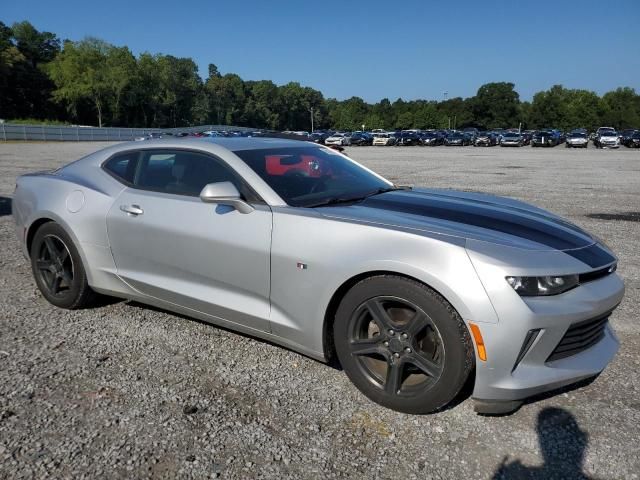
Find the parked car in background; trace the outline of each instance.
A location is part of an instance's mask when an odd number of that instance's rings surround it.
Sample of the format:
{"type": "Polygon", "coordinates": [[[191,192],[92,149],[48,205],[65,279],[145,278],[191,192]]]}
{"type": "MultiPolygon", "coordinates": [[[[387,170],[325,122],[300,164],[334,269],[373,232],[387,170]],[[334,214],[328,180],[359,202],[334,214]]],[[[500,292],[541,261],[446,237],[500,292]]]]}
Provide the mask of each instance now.
{"type": "Polygon", "coordinates": [[[434,131],[427,131],[421,133],[419,137],[422,145],[427,146],[436,146],[444,144],[444,136],[438,132],[434,131]]]}
{"type": "Polygon", "coordinates": [[[396,138],[389,133],[385,132],[375,132],[374,135],[372,144],[375,146],[391,146],[395,144],[396,138]]]}
{"type": "Polygon", "coordinates": [[[640,130],[638,130],[626,141],[625,145],[630,148],[640,148],[640,130]]]}
{"type": "Polygon", "coordinates": [[[574,131],[569,134],[566,139],[566,147],[569,148],[579,147],[583,148],[587,148],[589,140],[587,134],[582,132],[574,131]]]}
{"type": "Polygon", "coordinates": [[[472,144],[474,143],[475,139],[478,135],[479,133],[479,129],[474,127],[467,127],[462,130],[462,133],[467,135],[470,139],[472,144]]]}
{"type": "Polygon", "coordinates": [[[596,131],[594,137],[594,138],[603,134],[607,134],[616,133],[616,132],[615,128],[611,127],[599,127],[596,131]]]}
{"type": "Polygon", "coordinates": [[[314,132],[310,135],[309,139],[313,142],[322,145],[324,145],[326,139],[330,136],[328,133],[322,132],[314,132]]]}
{"type": "Polygon", "coordinates": [[[149,133],[145,135],[137,137],[133,140],[138,141],[143,141],[157,139],[163,138],[163,135],[167,135],[169,134],[164,134],[161,132],[152,132],[154,133],[149,133]]]}
{"type": "Polygon", "coordinates": [[[595,138],[593,142],[596,148],[618,148],[620,145],[620,139],[618,133],[613,129],[607,129],[599,129],[595,138]]]}
{"type": "Polygon", "coordinates": [[[362,146],[368,146],[373,144],[373,136],[366,132],[353,132],[351,135],[351,145],[362,146]]]}
{"type": "Polygon", "coordinates": [[[521,133],[522,138],[523,136],[524,145],[530,145],[530,143],[533,133],[532,131],[525,131],[521,133]]]}
{"type": "Polygon", "coordinates": [[[534,133],[532,137],[530,142],[532,147],[553,147],[558,145],[558,139],[556,135],[552,132],[547,130],[542,130],[534,133]]]}
{"type": "Polygon", "coordinates": [[[625,129],[621,131],[619,135],[620,141],[621,144],[626,146],[629,139],[631,139],[634,133],[635,133],[639,130],[636,129],[625,129]]]}
{"type": "Polygon", "coordinates": [[[347,146],[351,145],[351,138],[349,134],[343,133],[335,133],[325,139],[325,145],[334,145],[347,146]]]}
{"type": "Polygon", "coordinates": [[[401,131],[396,143],[396,146],[414,146],[422,144],[418,135],[415,131],[401,131]]]}
{"type": "Polygon", "coordinates": [[[500,146],[503,147],[510,147],[508,146],[520,147],[524,145],[524,139],[522,135],[518,133],[512,132],[508,132],[503,135],[502,140],[500,146]]]}
{"type": "Polygon", "coordinates": [[[497,145],[498,141],[497,140],[497,136],[492,132],[479,132],[475,139],[473,146],[493,146],[497,145]]]}
{"type": "Polygon", "coordinates": [[[551,132],[556,136],[558,143],[559,144],[564,143],[566,140],[566,134],[562,131],[558,129],[551,129],[551,132]]]}
{"type": "Polygon", "coordinates": [[[470,145],[471,141],[469,137],[461,132],[452,132],[445,138],[444,145],[449,146],[461,146],[470,145]]]}
{"type": "Polygon", "coordinates": [[[503,135],[506,133],[504,129],[495,129],[491,132],[495,135],[498,146],[499,145],[501,141],[503,135]]]}

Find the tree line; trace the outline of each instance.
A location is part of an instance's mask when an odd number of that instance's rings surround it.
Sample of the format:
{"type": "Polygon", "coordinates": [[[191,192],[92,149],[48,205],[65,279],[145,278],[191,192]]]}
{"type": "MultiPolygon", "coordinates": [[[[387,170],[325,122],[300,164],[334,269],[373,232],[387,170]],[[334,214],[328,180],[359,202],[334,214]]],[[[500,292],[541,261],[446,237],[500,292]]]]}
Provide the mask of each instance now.
{"type": "Polygon", "coordinates": [[[80,41],[60,40],[54,33],[38,30],[26,20],[9,26],[0,21],[0,118],[48,120],[90,125],[132,127],[175,127],[210,124],[221,124],[280,130],[310,130],[312,114],[315,127],[349,130],[383,128],[458,128],[470,126],[481,128],[503,128],[508,127],[569,129],[579,127],[594,128],[604,125],[620,128],[640,126],[640,97],[633,88],[622,87],[600,96],[590,90],[570,89],[557,85],[535,94],[530,102],[521,100],[512,82],[496,82],[482,85],[473,97],[448,99],[443,101],[386,99],[371,104],[356,96],[343,100],[325,98],[320,91],[292,82],[279,86],[268,80],[248,81],[235,74],[221,74],[215,64],[209,64],[208,75],[204,80],[199,76],[197,66],[192,59],[160,54],[143,53],[136,57],[127,47],[115,46],[95,38],[86,38],[80,41]]]}

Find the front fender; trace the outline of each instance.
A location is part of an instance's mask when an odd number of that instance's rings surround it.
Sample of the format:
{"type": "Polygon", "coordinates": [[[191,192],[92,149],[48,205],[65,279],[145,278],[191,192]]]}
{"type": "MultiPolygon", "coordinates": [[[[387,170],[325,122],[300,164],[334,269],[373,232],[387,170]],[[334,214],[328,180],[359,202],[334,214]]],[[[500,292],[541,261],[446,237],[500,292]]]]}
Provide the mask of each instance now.
{"type": "Polygon", "coordinates": [[[311,350],[320,353],[324,351],[323,338],[325,316],[330,303],[342,285],[356,277],[377,272],[394,273],[413,278],[433,288],[451,303],[465,321],[497,323],[497,316],[460,239],[419,233],[326,218],[319,215],[288,215],[275,210],[272,242],[271,289],[271,328],[273,334],[289,338],[311,350]]]}

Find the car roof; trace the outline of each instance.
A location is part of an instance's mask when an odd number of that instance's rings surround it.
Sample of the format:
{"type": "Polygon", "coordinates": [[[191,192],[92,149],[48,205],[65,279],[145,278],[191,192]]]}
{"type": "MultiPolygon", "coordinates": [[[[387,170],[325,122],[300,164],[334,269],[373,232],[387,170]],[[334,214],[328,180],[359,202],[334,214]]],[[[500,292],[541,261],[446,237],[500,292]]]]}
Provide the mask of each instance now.
{"type": "Polygon", "coordinates": [[[279,138],[263,137],[190,137],[186,138],[168,138],[148,140],[141,142],[125,142],[118,145],[119,149],[125,150],[133,148],[185,148],[206,149],[207,145],[214,144],[233,152],[237,151],[273,148],[302,147],[305,146],[317,146],[317,144],[303,140],[292,140],[279,138]]]}

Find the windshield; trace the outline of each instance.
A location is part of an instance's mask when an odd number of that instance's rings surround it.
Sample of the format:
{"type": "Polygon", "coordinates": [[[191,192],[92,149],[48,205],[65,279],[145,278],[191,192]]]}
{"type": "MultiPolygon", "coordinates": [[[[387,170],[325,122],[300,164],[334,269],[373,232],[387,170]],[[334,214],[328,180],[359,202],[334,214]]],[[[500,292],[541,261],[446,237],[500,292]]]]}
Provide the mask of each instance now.
{"type": "Polygon", "coordinates": [[[505,136],[503,137],[508,138],[518,138],[520,135],[516,133],[507,133],[503,135],[505,136]]]}
{"type": "Polygon", "coordinates": [[[569,137],[574,138],[585,138],[586,136],[586,134],[578,132],[575,132],[569,135],[571,136],[569,137]]]}
{"type": "Polygon", "coordinates": [[[238,156],[252,169],[289,205],[299,207],[307,207],[339,201],[355,200],[383,189],[394,188],[391,183],[374,174],[350,159],[328,148],[310,146],[237,151],[233,152],[238,156]]]}

